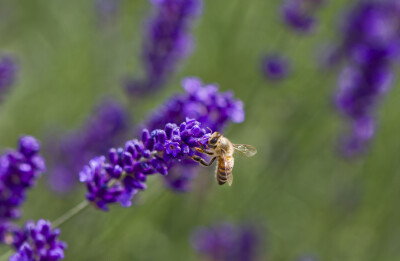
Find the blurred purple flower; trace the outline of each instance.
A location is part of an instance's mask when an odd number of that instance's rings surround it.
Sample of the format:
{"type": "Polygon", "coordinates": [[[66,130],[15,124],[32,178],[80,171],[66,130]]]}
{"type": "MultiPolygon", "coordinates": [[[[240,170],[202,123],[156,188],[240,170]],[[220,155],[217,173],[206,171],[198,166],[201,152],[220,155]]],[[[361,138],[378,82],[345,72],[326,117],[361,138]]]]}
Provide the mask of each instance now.
{"type": "Polygon", "coordinates": [[[290,28],[298,32],[303,33],[309,33],[313,31],[315,27],[316,20],[313,16],[316,10],[321,7],[324,1],[322,0],[286,0],[281,8],[281,12],[283,20],[290,28]]]}
{"type": "Polygon", "coordinates": [[[38,154],[40,150],[40,145],[38,141],[31,136],[22,136],[19,140],[19,145],[18,150],[8,150],[5,154],[0,157],[0,227],[5,222],[11,219],[15,219],[19,217],[19,208],[25,200],[27,191],[35,185],[36,181],[45,170],[45,163],[43,158],[38,154]]]}
{"type": "Polygon", "coordinates": [[[0,221],[0,243],[8,245],[12,245],[14,241],[13,236],[14,233],[20,229],[13,223],[3,219],[3,220],[0,221]]]}
{"type": "Polygon", "coordinates": [[[216,131],[222,131],[229,122],[240,123],[244,121],[244,116],[243,102],[234,98],[233,93],[229,91],[224,93],[219,92],[217,84],[204,84],[199,78],[191,77],[183,79],[181,83],[185,93],[175,95],[155,110],[144,124],[148,129],[159,128],[169,122],[176,123],[184,121],[186,117],[197,119],[203,125],[216,131]]]}
{"type": "Polygon", "coordinates": [[[188,119],[179,125],[171,123],[166,124],[163,129],[155,129],[150,133],[146,128],[142,132],[142,136],[141,140],[134,139],[126,142],[125,148],[110,149],[107,160],[105,156],[96,157],[89,161],[89,165],[85,166],[79,175],[81,182],[86,183],[87,187],[87,191],[86,198],[101,210],[108,210],[108,204],[119,202],[124,207],[129,207],[134,194],[141,190],[147,189],[145,183],[147,179],[147,175],[156,174],[167,175],[170,167],[174,162],[179,162],[194,155],[194,148],[200,145],[206,146],[210,133],[202,128],[201,124],[194,120],[188,119]]]}
{"type": "Polygon", "coordinates": [[[32,221],[28,221],[25,225],[23,229],[14,232],[14,242],[13,244],[17,251],[17,252],[10,257],[9,261],[55,261],[64,259],[64,251],[66,248],[66,243],[58,240],[58,238],[61,230],[57,229],[52,230],[50,221],[40,219],[36,224],[32,221]]]}
{"type": "Polygon", "coordinates": [[[281,56],[277,55],[268,55],[263,58],[262,63],[262,71],[265,77],[270,80],[281,80],[287,77],[287,76],[289,72],[289,63],[287,59],[281,56]]]}
{"type": "Polygon", "coordinates": [[[191,190],[193,181],[197,175],[199,171],[198,164],[194,163],[193,164],[193,160],[183,160],[178,164],[172,165],[167,176],[164,176],[164,180],[166,187],[176,192],[186,192],[191,190]]]}
{"type": "Polygon", "coordinates": [[[261,241],[260,232],[256,227],[250,226],[242,226],[238,227],[231,224],[224,223],[226,224],[217,224],[208,228],[198,228],[193,234],[191,240],[192,246],[197,252],[205,256],[209,261],[248,261],[257,260],[257,258],[261,241]]]}
{"type": "Polygon", "coordinates": [[[357,156],[366,150],[375,131],[374,112],[383,95],[389,91],[393,82],[393,64],[400,56],[400,19],[398,15],[400,10],[397,1],[360,1],[351,8],[342,29],[342,40],[334,52],[336,57],[335,61],[345,60],[346,64],[341,70],[338,81],[338,91],[335,96],[335,105],[351,123],[351,132],[342,138],[342,154],[347,157],[357,156]]]}
{"type": "Polygon", "coordinates": [[[96,155],[106,152],[108,148],[116,145],[124,139],[129,127],[128,117],[127,113],[121,104],[113,100],[105,99],[96,106],[92,115],[80,129],[74,131],[59,139],[53,140],[49,145],[49,151],[53,160],[49,179],[51,186],[55,191],[63,193],[68,192],[77,184],[78,178],[77,174],[83,166],[88,160],[96,155]]]}
{"type": "Polygon", "coordinates": [[[3,56],[0,60],[0,99],[2,99],[4,95],[4,94],[8,89],[14,82],[18,71],[18,68],[14,59],[10,56],[3,56]]]}
{"type": "Polygon", "coordinates": [[[342,155],[346,157],[346,158],[350,158],[359,155],[359,153],[364,151],[368,142],[372,139],[375,132],[375,123],[374,119],[367,117],[363,118],[359,118],[354,120],[353,125],[351,129],[351,134],[346,136],[342,137],[341,143],[341,147],[340,147],[342,155]]]}
{"type": "MultiPolygon", "coordinates": [[[[169,99],[152,113],[147,121],[142,126],[151,129],[162,128],[165,124],[169,122],[178,124],[186,119],[186,117],[193,118],[199,121],[205,128],[209,128],[215,131],[222,131],[230,122],[239,123],[244,121],[245,115],[242,101],[235,99],[232,92],[227,92],[223,93],[219,92],[217,84],[205,84],[198,78],[190,77],[182,80],[182,85],[185,93],[175,95],[169,99]]],[[[165,177],[166,184],[172,189],[176,191],[182,192],[190,190],[192,181],[198,171],[198,164],[190,160],[185,160],[171,169],[168,176],[165,177]]]]}
{"type": "Polygon", "coordinates": [[[144,93],[148,93],[161,87],[175,71],[180,61],[189,55],[193,48],[193,42],[190,30],[194,18],[200,15],[202,11],[202,0],[151,0],[153,7],[153,15],[146,25],[142,54],[142,62],[144,69],[144,77],[140,79],[135,78],[127,83],[126,87],[129,94],[144,93]]]}

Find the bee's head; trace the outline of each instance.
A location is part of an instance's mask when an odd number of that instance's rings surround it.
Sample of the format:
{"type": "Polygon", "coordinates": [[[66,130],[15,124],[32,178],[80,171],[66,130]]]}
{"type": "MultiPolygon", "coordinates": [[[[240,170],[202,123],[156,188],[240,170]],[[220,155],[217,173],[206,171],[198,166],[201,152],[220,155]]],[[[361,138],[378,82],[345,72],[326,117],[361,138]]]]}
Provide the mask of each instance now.
{"type": "Polygon", "coordinates": [[[208,147],[213,148],[215,148],[217,144],[222,136],[222,134],[218,132],[213,132],[208,141],[208,147]]]}

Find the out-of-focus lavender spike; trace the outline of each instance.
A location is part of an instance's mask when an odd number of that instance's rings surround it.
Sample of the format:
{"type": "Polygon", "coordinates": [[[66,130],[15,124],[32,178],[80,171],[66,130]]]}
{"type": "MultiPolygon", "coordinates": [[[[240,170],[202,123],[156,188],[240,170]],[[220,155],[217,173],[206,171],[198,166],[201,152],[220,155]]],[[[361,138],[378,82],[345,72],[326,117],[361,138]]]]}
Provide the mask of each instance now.
{"type": "Polygon", "coordinates": [[[4,56],[0,58],[0,101],[9,88],[15,81],[18,70],[18,67],[13,57],[12,57],[8,55],[4,55],[4,56]]]}
{"type": "Polygon", "coordinates": [[[118,102],[108,99],[104,99],[95,108],[92,115],[81,128],[70,133],[59,139],[54,139],[48,147],[52,160],[49,180],[52,188],[57,192],[64,193],[68,192],[75,187],[78,181],[78,177],[77,173],[88,160],[96,155],[106,152],[109,148],[118,144],[124,140],[129,127],[128,115],[123,106],[118,102]]]}
{"type": "Polygon", "coordinates": [[[257,260],[261,243],[260,229],[253,226],[248,226],[244,225],[240,226],[235,226],[229,223],[217,224],[210,227],[197,228],[192,235],[191,240],[192,247],[200,254],[207,258],[207,260],[214,261],[250,261],[257,260]]]}
{"type": "Polygon", "coordinates": [[[286,0],[281,8],[281,12],[283,20],[289,28],[300,33],[310,33],[314,31],[316,25],[316,21],[314,17],[316,10],[320,8],[324,1],[325,0],[286,0]]]}
{"type": "Polygon", "coordinates": [[[8,150],[5,154],[0,157],[0,224],[11,219],[17,219],[20,215],[19,208],[25,200],[27,191],[36,184],[36,181],[46,169],[44,159],[39,155],[40,145],[38,141],[33,136],[22,136],[19,140],[18,150],[8,150]]]}
{"type": "Polygon", "coordinates": [[[20,209],[19,209],[26,198],[27,191],[35,185],[37,180],[45,170],[46,168],[44,160],[39,154],[40,146],[39,142],[32,136],[20,136],[17,150],[7,150],[0,158],[0,243],[11,245],[14,242],[12,234],[20,229],[11,222],[20,217],[20,209]]]}
{"type": "Polygon", "coordinates": [[[222,131],[228,123],[232,122],[237,123],[243,122],[245,117],[243,105],[242,101],[234,98],[233,93],[229,91],[224,93],[218,91],[218,85],[214,84],[204,84],[199,78],[193,77],[187,77],[182,80],[181,84],[185,92],[181,94],[176,94],[159,107],[153,111],[149,118],[143,125],[150,129],[155,128],[159,128],[169,122],[176,123],[182,122],[187,117],[194,118],[203,125],[217,131],[222,131]]]}
{"type": "Polygon", "coordinates": [[[2,219],[0,222],[0,244],[11,245],[14,243],[14,238],[13,236],[15,232],[19,231],[19,227],[10,221],[6,220],[7,219],[2,219]]]}
{"type": "Polygon", "coordinates": [[[360,1],[351,8],[342,28],[341,42],[335,49],[336,61],[342,60],[346,63],[341,70],[338,80],[338,90],[335,96],[335,104],[338,110],[347,118],[350,123],[349,133],[342,137],[341,152],[346,157],[356,156],[366,151],[375,131],[374,111],[382,98],[390,89],[393,81],[393,65],[400,56],[400,12],[398,1],[360,1]]]}
{"type": "Polygon", "coordinates": [[[40,261],[42,260],[55,261],[64,259],[64,251],[67,246],[65,242],[58,240],[60,233],[60,228],[52,229],[51,222],[46,220],[41,219],[36,223],[30,221],[26,222],[25,226],[21,229],[13,231],[13,235],[9,235],[13,238],[13,245],[17,251],[17,252],[10,257],[9,261],[40,261]]]}
{"type": "Polygon", "coordinates": [[[170,77],[176,70],[180,61],[189,55],[193,49],[193,40],[190,33],[190,29],[194,19],[201,14],[203,1],[201,0],[150,0],[153,6],[152,15],[146,24],[144,31],[144,41],[142,45],[142,53],[141,57],[144,70],[144,78],[135,78],[127,82],[126,87],[129,94],[140,94],[149,93],[159,88],[166,83],[170,77]]]}
{"type": "MultiPolygon", "coordinates": [[[[149,129],[162,128],[165,124],[169,122],[177,124],[185,120],[186,117],[197,119],[202,125],[216,131],[222,131],[230,122],[239,123],[244,121],[245,115],[242,101],[235,99],[232,92],[227,92],[223,93],[219,92],[217,84],[204,84],[199,78],[189,77],[182,80],[182,86],[185,91],[184,93],[175,95],[169,99],[152,113],[147,121],[141,125],[149,129]]],[[[186,160],[170,170],[169,175],[165,177],[166,185],[176,191],[182,192],[190,190],[193,178],[196,177],[198,170],[198,164],[190,160],[186,160]]]]}
{"type": "Polygon", "coordinates": [[[273,55],[267,55],[263,58],[261,66],[262,66],[262,72],[267,79],[273,81],[277,81],[286,78],[290,70],[289,66],[289,62],[286,58],[276,54],[271,54],[273,55]]]}
{"type": "Polygon", "coordinates": [[[171,167],[168,175],[164,177],[166,187],[176,192],[186,192],[192,190],[192,184],[194,179],[197,175],[199,171],[198,165],[192,162],[194,160],[184,160],[176,165],[171,167]]]}
{"type": "Polygon", "coordinates": [[[86,198],[99,209],[108,210],[108,205],[114,203],[118,202],[124,207],[128,207],[132,204],[131,200],[138,191],[146,189],[146,181],[148,175],[156,174],[167,175],[170,167],[175,163],[194,156],[195,148],[201,145],[206,146],[211,133],[202,126],[198,121],[187,119],[179,125],[171,123],[167,123],[163,129],[156,129],[150,132],[146,129],[142,130],[141,140],[136,139],[127,141],[124,148],[110,149],[107,157],[101,156],[91,159],[79,174],[81,182],[86,183],[87,189],[86,198]]]}

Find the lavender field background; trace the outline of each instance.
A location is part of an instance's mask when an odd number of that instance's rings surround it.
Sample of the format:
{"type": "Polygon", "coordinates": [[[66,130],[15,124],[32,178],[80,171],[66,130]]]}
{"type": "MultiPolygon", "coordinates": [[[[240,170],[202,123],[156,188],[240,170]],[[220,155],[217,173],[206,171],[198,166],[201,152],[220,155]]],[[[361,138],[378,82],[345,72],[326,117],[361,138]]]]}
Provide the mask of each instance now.
{"type": "MultiPolygon", "coordinates": [[[[259,230],[258,256],[251,260],[289,261],[312,255],[313,260],[336,261],[400,260],[400,212],[397,208],[400,196],[400,136],[399,113],[400,85],[396,76],[398,61],[393,63],[394,81],[390,91],[381,100],[374,113],[377,124],[374,136],[365,152],[355,157],[343,157],[339,149],[341,136],[348,128],[347,121],[333,104],[341,66],[325,67],[326,48],[340,42],[343,16],[356,1],[329,0],[315,12],[316,28],[312,33],[297,33],[283,23],[280,11],[283,1],[204,0],[203,11],[195,20],[191,30],[194,43],[193,53],[180,62],[177,69],[164,86],[147,94],[127,95],[124,86],[125,79],[144,73],[140,59],[143,27],[151,7],[149,1],[108,0],[116,9],[99,10],[97,1],[2,0],[0,4],[0,51],[15,58],[19,68],[15,84],[0,98],[0,149],[13,148],[21,134],[34,135],[43,145],[43,155],[49,163],[54,155],[49,145],[55,137],[63,137],[84,125],[104,97],[112,98],[128,109],[129,124],[125,140],[138,136],[136,130],[158,106],[175,93],[182,93],[181,80],[189,75],[199,77],[206,83],[217,83],[221,91],[232,90],[236,98],[244,102],[245,119],[241,124],[232,123],[223,133],[234,142],[251,144],[258,148],[258,154],[250,159],[236,155],[233,186],[218,186],[214,177],[214,167],[202,168],[189,191],[177,193],[166,188],[163,179],[157,176],[149,177],[147,189],[139,194],[130,208],[112,206],[109,212],[103,212],[90,207],[61,226],[61,239],[67,242],[66,260],[208,260],[191,246],[192,233],[200,226],[212,226],[217,223],[250,224],[259,230]],[[291,64],[287,77],[279,81],[266,79],[261,70],[262,57],[271,53],[285,56],[291,64]]],[[[38,185],[29,192],[19,224],[23,224],[26,220],[44,218],[53,220],[85,198],[85,185],[79,184],[67,193],[56,192],[50,187],[51,168],[40,179],[38,185]]],[[[0,246],[0,254],[7,251],[6,246],[0,246]]],[[[123,139],[113,146],[123,146],[123,139]]]]}

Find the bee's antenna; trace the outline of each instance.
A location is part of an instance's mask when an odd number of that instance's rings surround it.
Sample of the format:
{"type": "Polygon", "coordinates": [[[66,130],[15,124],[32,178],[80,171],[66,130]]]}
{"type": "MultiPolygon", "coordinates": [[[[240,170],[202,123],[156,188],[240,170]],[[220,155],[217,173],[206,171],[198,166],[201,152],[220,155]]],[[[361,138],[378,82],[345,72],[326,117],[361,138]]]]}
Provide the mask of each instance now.
{"type": "Polygon", "coordinates": [[[207,127],[208,131],[209,129],[211,134],[212,133],[214,132],[210,129],[212,128],[207,127]]]}

